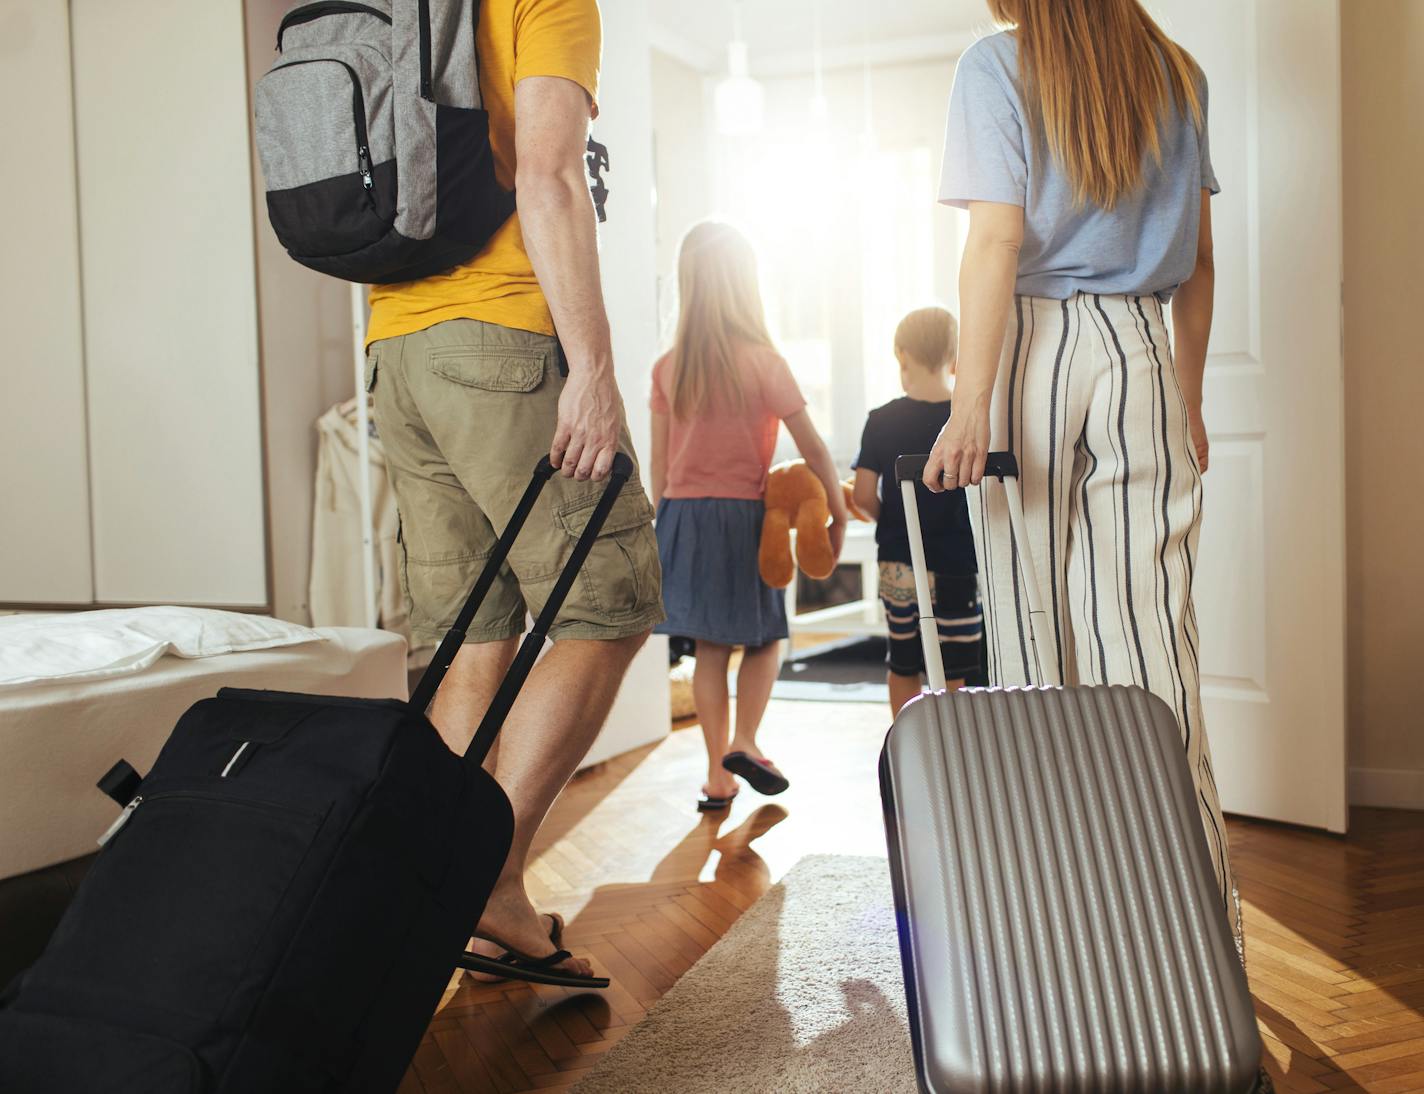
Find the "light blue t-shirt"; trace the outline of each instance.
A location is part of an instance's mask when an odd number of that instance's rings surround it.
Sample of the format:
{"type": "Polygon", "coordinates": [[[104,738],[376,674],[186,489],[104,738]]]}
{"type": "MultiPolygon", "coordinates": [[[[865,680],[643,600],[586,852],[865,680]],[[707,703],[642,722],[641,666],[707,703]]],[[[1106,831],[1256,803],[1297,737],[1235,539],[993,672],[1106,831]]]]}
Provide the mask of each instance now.
{"type": "Polygon", "coordinates": [[[1199,132],[1189,113],[1173,108],[1161,129],[1162,164],[1147,156],[1142,187],[1106,211],[1090,202],[1075,207],[1070,181],[1043,145],[1032,138],[1018,73],[1016,39],[1007,31],[985,37],[966,50],[958,63],[951,99],[939,201],[964,208],[971,200],[1023,205],[1025,220],[1016,287],[1018,294],[1065,299],[1077,292],[1167,296],[1194,272],[1202,188],[1216,194],[1220,189],[1211,166],[1205,114],[1207,93],[1204,76],[1200,87],[1204,121],[1199,132]]]}

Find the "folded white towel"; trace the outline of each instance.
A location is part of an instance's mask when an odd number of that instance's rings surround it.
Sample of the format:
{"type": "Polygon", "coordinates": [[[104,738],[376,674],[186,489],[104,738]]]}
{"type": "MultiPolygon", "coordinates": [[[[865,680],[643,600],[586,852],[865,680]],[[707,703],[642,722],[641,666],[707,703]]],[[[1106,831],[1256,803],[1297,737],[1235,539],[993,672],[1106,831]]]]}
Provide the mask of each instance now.
{"type": "Polygon", "coordinates": [[[326,640],[316,630],[267,617],[209,609],[164,606],[65,613],[0,616],[0,689],[139,673],[168,652],[188,659],[326,640]]]}

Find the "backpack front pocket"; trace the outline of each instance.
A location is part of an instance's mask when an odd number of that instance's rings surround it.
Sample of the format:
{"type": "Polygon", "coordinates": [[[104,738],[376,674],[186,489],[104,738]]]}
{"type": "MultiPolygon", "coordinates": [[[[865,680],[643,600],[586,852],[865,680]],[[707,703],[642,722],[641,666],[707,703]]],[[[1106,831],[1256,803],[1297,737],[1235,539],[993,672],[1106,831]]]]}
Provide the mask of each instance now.
{"type": "Polygon", "coordinates": [[[369,246],[388,234],[395,216],[397,179],[391,128],[391,79],[388,63],[375,50],[360,48],[335,52],[327,48],[320,55],[298,58],[274,68],[258,83],[255,96],[258,148],[268,189],[267,198],[271,223],[280,241],[294,256],[325,257],[347,254],[369,246]]]}

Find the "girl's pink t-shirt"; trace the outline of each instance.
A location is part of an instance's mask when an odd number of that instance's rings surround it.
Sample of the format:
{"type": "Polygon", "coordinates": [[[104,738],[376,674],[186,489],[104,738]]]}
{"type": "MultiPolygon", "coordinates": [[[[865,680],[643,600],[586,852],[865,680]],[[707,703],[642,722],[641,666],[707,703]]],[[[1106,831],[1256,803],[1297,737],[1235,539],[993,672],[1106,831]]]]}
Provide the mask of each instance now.
{"type": "Polygon", "coordinates": [[[736,353],[735,366],[739,369],[747,408],[741,412],[712,411],[686,421],[672,415],[672,371],[669,354],[658,360],[653,369],[650,409],[669,416],[666,498],[708,498],[761,499],[781,422],[807,405],[785,359],[768,346],[743,345],[736,353]]]}

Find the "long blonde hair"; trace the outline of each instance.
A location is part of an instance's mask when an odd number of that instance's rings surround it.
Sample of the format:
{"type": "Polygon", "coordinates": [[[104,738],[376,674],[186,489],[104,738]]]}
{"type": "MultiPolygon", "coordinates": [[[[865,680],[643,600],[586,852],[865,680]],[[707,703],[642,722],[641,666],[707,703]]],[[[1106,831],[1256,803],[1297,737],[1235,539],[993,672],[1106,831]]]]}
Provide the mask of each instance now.
{"type": "Polygon", "coordinates": [[[1161,129],[1170,106],[1189,113],[1198,128],[1202,123],[1200,71],[1192,57],[1166,35],[1136,0],[987,0],[992,16],[1001,24],[1015,27],[1020,68],[1034,131],[1065,171],[1079,206],[1090,201],[1107,210],[1142,185],[1146,153],[1161,163],[1161,129]]]}
{"type": "Polygon", "coordinates": [[[746,398],[734,355],[737,342],[772,347],[759,290],[756,257],[751,244],[739,230],[725,223],[706,221],[693,226],[682,239],[679,254],[679,314],[670,363],[673,414],[683,420],[710,409],[737,411],[745,410],[746,398]]]}

